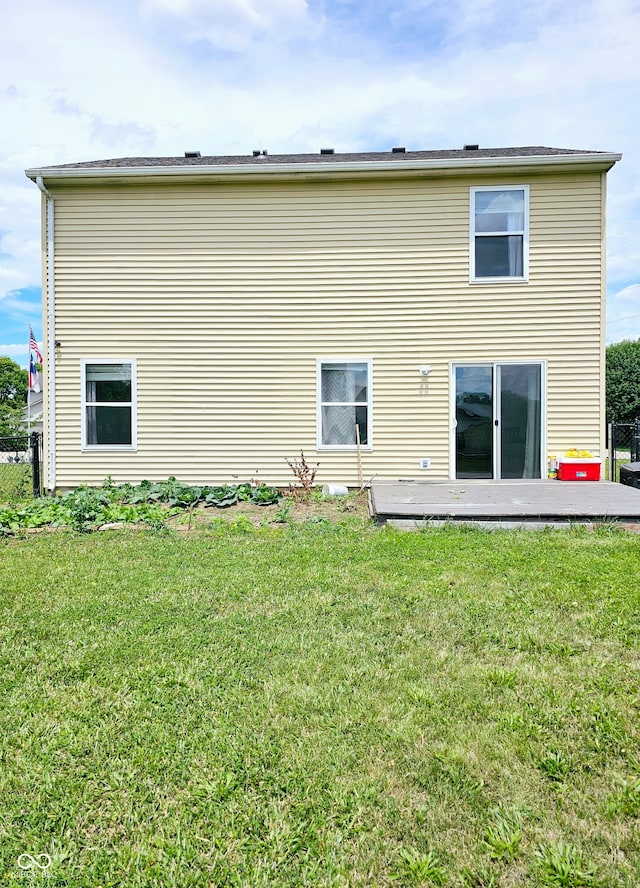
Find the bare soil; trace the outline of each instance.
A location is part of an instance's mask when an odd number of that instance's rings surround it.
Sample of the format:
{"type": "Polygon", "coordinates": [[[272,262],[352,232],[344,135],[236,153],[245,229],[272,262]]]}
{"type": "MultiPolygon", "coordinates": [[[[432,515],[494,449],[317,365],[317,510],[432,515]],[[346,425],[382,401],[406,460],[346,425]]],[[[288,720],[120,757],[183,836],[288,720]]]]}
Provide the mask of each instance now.
{"type": "Polygon", "coordinates": [[[278,505],[260,506],[249,503],[242,503],[224,508],[206,508],[200,505],[191,512],[186,511],[172,517],[168,523],[177,530],[183,530],[209,523],[214,519],[220,519],[230,523],[237,522],[240,517],[248,519],[255,526],[282,526],[286,524],[300,524],[311,521],[344,522],[348,517],[366,520],[370,517],[368,490],[358,493],[351,493],[346,496],[323,499],[314,494],[307,503],[299,496],[284,496],[278,505]]]}

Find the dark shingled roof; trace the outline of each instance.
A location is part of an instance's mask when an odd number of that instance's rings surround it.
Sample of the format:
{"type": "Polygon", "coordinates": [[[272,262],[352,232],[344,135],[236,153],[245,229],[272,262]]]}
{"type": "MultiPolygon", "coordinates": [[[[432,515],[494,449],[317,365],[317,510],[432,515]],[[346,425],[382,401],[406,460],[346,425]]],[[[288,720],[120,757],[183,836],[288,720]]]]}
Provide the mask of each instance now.
{"type": "Polygon", "coordinates": [[[41,170],[104,169],[120,169],[164,167],[197,167],[253,165],[320,164],[352,163],[357,164],[388,162],[443,160],[466,160],[488,158],[532,158],[548,156],[579,155],[604,155],[608,152],[542,147],[526,147],[465,149],[424,151],[339,153],[252,155],[184,157],[133,157],[109,159],[42,167],[41,170]]]}

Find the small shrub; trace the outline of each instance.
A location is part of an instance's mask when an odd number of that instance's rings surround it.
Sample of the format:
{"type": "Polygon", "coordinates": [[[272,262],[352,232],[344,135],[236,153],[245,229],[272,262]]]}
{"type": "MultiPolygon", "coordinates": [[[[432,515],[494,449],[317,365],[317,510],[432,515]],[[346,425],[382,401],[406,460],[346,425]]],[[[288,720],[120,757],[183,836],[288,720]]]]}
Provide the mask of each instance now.
{"type": "Polygon", "coordinates": [[[289,460],[285,460],[291,469],[295,477],[297,484],[290,484],[290,491],[292,496],[299,498],[305,503],[309,503],[313,494],[314,482],[319,466],[319,462],[312,468],[307,462],[302,449],[300,455],[300,459],[289,460]]]}

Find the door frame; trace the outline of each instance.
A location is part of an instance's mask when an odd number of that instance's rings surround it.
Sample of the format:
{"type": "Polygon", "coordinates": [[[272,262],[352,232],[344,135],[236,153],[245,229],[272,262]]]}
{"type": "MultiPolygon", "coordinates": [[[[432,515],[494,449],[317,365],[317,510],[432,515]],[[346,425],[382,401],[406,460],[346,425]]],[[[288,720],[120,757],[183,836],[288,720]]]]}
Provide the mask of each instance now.
{"type": "Polygon", "coordinates": [[[495,420],[499,416],[500,402],[500,392],[498,386],[498,366],[521,365],[535,365],[540,367],[541,377],[540,401],[541,405],[540,428],[540,479],[547,478],[547,361],[543,359],[477,360],[464,359],[450,362],[449,382],[450,392],[449,425],[450,429],[449,444],[449,480],[474,480],[472,479],[456,479],[456,367],[482,366],[492,368],[493,436],[493,455],[492,478],[487,480],[500,480],[500,427],[496,425],[495,420]]]}

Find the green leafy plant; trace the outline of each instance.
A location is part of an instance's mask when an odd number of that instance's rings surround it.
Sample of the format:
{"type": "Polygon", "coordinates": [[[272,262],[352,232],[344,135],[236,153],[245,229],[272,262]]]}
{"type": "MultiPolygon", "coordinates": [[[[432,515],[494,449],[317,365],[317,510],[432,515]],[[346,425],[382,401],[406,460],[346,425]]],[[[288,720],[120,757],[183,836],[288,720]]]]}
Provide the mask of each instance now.
{"type": "Polygon", "coordinates": [[[467,888],[499,888],[500,880],[500,876],[495,872],[486,868],[475,869],[464,867],[461,872],[462,884],[467,888]]]}
{"type": "Polygon", "coordinates": [[[522,838],[522,833],[519,825],[514,817],[499,809],[492,812],[493,818],[492,822],[487,826],[484,837],[484,841],[490,851],[491,856],[496,860],[511,859],[517,854],[522,838]]]}
{"type": "Polygon", "coordinates": [[[252,487],[251,501],[253,504],[261,506],[273,505],[279,502],[282,496],[278,489],[272,486],[264,485],[259,485],[253,488],[252,487]]]}
{"type": "Polygon", "coordinates": [[[609,812],[614,815],[620,814],[629,817],[636,817],[640,816],[640,779],[636,779],[631,781],[623,780],[620,787],[611,800],[609,804],[609,812]]]}
{"type": "Polygon", "coordinates": [[[293,502],[289,499],[282,504],[274,513],[274,521],[278,523],[284,523],[289,524],[293,521],[292,516],[293,502]]]}
{"type": "Polygon", "coordinates": [[[205,496],[205,505],[220,508],[226,508],[235,505],[241,500],[236,486],[217,486],[210,490],[205,496]]]}
{"type": "Polygon", "coordinates": [[[280,494],[277,488],[264,485],[254,486],[248,483],[237,485],[224,485],[206,489],[204,497],[205,505],[220,508],[226,508],[242,502],[249,502],[253,504],[263,506],[276,504],[280,498],[280,494]]]}
{"type": "Polygon", "coordinates": [[[554,750],[549,752],[546,756],[538,760],[538,768],[550,779],[556,781],[563,781],[572,768],[572,763],[570,759],[562,753],[554,750]]]}
{"type": "Polygon", "coordinates": [[[445,869],[439,862],[437,855],[431,849],[425,853],[412,849],[402,849],[399,854],[400,864],[400,869],[394,874],[394,878],[408,884],[422,884],[429,883],[435,885],[444,885],[448,874],[445,869]]]}
{"type": "Polygon", "coordinates": [[[277,488],[262,484],[257,486],[250,483],[212,487],[203,485],[190,486],[172,476],[165,481],[155,482],[144,480],[138,485],[127,484],[117,485],[108,476],[100,487],[81,486],[58,497],[48,497],[31,501],[23,505],[0,507],[0,531],[4,534],[30,528],[65,525],[86,532],[106,523],[144,523],[156,528],[164,526],[166,519],[182,510],[188,510],[190,521],[196,507],[200,504],[222,508],[244,502],[265,506],[279,503],[281,495],[277,488]]]}
{"type": "Polygon", "coordinates": [[[229,524],[229,527],[234,530],[244,533],[254,532],[255,528],[252,522],[248,516],[241,513],[236,516],[229,524]]]}
{"type": "Polygon", "coordinates": [[[307,517],[304,521],[304,526],[311,526],[315,527],[322,526],[326,526],[330,524],[329,520],[326,517],[317,515],[312,515],[307,517]]]}
{"type": "Polygon", "coordinates": [[[101,488],[91,488],[83,486],[64,494],[61,499],[61,504],[66,510],[69,518],[68,523],[77,529],[85,531],[95,524],[104,523],[107,507],[110,503],[109,492],[101,488]]]}
{"type": "Polygon", "coordinates": [[[554,886],[558,888],[582,888],[593,885],[595,881],[596,872],[594,863],[590,860],[585,860],[580,850],[569,844],[561,841],[540,847],[536,853],[540,871],[545,879],[545,885],[554,886]]]}

